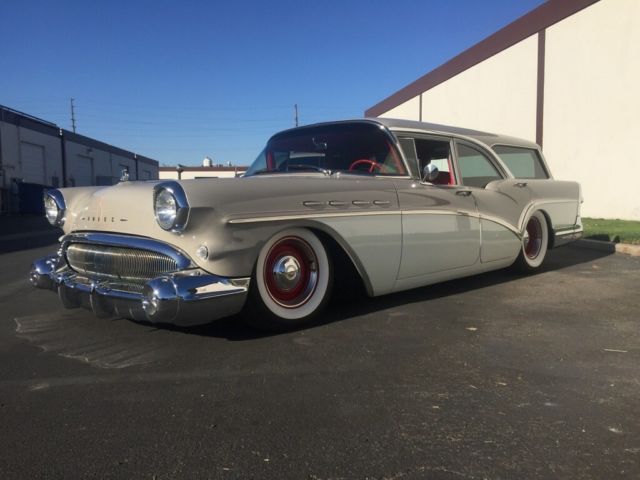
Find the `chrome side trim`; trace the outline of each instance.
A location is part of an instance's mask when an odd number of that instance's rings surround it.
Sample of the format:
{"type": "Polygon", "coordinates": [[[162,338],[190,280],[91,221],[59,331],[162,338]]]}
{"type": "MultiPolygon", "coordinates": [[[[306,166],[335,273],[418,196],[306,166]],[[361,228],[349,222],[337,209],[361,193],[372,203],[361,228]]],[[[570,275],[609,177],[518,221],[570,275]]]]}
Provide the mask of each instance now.
{"type": "Polygon", "coordinates": [[[492,216],[483,214],[479,214],[480,218],[484,220],[490,221],[499,225],[500,225],[509,230],[513,233],[520,239],[522,238],[523,232],[515,226],[509,223],[504,220],[497,217],[492,216]]]}
{"type": "Polygon", "coordinates": [[[408,215],[422,215],[426,214],[431,215],[452,215],[456,216],[459,215],[463,215],[472,217],[479,218],[479,215],[475,212],[463,210],[450,211],[448,210],[424,209],[416,209],[412,210],[408,210],[402,211],[403,214],[408,215]]]}
{"type": "Polygon", "coordinates": [[[315,213],[288,215],[282,215],[263,217],[240,218],[227,220],[227,224],[236,224],[259,223],[279,221],[299,220],[323,218],[350,217],[363,216],[386,215],[398,215],[402,213],[400,210],[392,210],[390,211],[366,211],[319,213],[315,213]]]}
{"type": "Polygon", "coordinates": [[[480,214],[476,212],[463,210],[452,211],[431,209],[415,209],[413,210],[366,211],[350,212],[339,212],[323,213],[258,217],[235,219],[228,219],[227,224],[237,224],[260,223],[280,221],[300,220],[322,218],[350,217],[365,216],[390,215],[441,215],[464,216],[490,221],[500,225],[512,232],[521,240],[523,234],[521,230],[502,219],[488,215],[480,214]]]}
{"type": "Polygon", "coordinates": [[[581,239],[584,235],[583,227],[580,223],[579,225],[573,228],[554,231],[553,248],[560,246],[565,245],[571,242],[581,239]]]}
{"type": "Polygon", "coordinates": [[[124,247],[153,251],[170,257],[177,263],[178,269],[183,270],[194,266],[190,258],[183,252],[177,248],[163,242],[144,237],[139,237],[126,235],[87,232],[83,233],[74,233],[62,236],[60,240],[64,251],[69,243],[88,243],[102,245],[124,247]]]}
{"type": "Polygon", "coordinates": [[[520,239],[522,238],[522,232],[516,227],[502,219],[492,216],[478,213],[473,211],[463,210],[452,211],[442,210],[430,210],[411,210],[403,211],[403,214],[410,215],[420,215],[424,214],[433,215],[444,215],[465,216],[493,222],[502,226],[512,232],[520,239]]]}
{"type": "Polygon", "coordinates": [[[471,211],[463,210],[452,211],[440,210],[409,210],[403,212],[403,214],[412,215],[426,214],[433,215],[458,215],[471,217],[489,221],[500,225],[509,230],[521,239],[522,232],[514,226],[500,218],[471,211]]]}

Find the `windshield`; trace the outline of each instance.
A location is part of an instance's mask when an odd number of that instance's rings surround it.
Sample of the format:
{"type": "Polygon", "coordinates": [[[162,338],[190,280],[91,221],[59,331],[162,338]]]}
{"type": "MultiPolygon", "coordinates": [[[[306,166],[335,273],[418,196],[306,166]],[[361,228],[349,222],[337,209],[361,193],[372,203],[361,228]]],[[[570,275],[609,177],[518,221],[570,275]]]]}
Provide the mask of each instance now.
{"type": "Polygon", "coordinates": [[[405,166],[398,152],[392,144],[391,140],[378,125],[364,123],[334,124],[298,129],[275,135],[247,171],[245,176],[267,173],[304,172],[321,172],[326,174],[341,172],[376,175],[407,175],[405,166]]]}

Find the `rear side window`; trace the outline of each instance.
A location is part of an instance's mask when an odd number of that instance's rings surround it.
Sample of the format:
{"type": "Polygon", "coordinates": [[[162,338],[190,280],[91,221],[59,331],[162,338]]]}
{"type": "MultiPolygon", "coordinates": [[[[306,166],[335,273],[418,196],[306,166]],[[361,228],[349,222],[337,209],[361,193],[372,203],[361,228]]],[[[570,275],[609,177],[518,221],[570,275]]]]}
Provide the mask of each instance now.
{"type": "Polygon", "coordinates": [[[458,159],[458,165],[462,179],[462,185],[483,188],[491,181],[502,179],[502,177],[488,157],[479,150],[469,146],[457,143],[458,159]]]}
{"type": "Polygon", "coordinates": [[[515,178],[528,179],[545,179],[550,178],[543,165],[537,151],[529,148],[499,145],[495,145],[493,149],[509,169],[515,178]]]}

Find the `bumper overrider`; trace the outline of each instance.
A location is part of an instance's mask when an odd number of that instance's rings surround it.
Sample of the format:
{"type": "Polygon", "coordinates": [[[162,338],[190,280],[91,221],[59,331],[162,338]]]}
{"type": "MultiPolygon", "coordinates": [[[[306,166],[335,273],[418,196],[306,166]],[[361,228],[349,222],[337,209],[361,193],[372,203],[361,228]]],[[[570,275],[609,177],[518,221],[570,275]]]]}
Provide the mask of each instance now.
{"type": "Polygon", "coordinates": [[[217,276],[198,268],[184,253],[165,243],[146,238],[111,234],[89,233],[77,233],[62,237],[59,253],[36,260],[31,266],[30,281],[36,287],[56,291],[65,308],[88,307],[99,317],[120,316],[138,320],[187,326],[209,323],[214,320],[240,312],[246,300],[250,278],[230,278],[217,276]],[[155,256],[148,262],[157,267],[159,256],[175,267],[170,271],[147,278],[140,278],[147,256],[155,256]],[[133,280],[124,273],[114,273],[116,269],[129,268],[139,275],[133,280]],[[71,245],[81,252],[71,258],[71,245]]]}

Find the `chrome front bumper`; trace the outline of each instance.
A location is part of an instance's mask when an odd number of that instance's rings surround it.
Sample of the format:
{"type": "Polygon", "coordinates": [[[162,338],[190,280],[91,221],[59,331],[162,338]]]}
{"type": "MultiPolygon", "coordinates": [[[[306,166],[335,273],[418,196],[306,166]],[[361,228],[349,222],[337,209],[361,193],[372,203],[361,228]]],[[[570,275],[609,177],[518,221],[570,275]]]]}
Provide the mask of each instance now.
{"type": "Polygon", "coordinates": [[[69,268],[61,254],[40,258],[31,265],[30,280],[35,287],[57,291],[59,297],[65,308],[88,307],[99,317],[118,316],[156,323],[164,323],[186,326],[204,324],[220,318],[238,313],[244,307],[249,287],[249,278],[227,278],[214,275],[197,268],[193,268],[167,274],[152,279],[141,285],[138,293],[115,282],[107,280],[98,281],[87,278],[69,268]]]}

